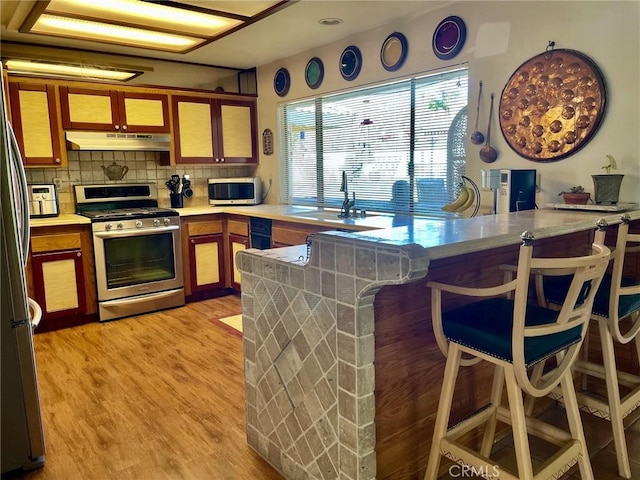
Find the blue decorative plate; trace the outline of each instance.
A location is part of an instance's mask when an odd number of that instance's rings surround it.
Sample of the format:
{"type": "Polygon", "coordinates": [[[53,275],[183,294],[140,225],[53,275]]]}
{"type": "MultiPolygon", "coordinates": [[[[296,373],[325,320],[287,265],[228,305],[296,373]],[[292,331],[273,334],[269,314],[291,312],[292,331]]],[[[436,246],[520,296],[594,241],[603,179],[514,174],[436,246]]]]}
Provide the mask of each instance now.
{"type": "Polygon", "coordinates": [[[307,64],[305,70],[305,80],[307,84],[310,88],[314,89],[318,88],[321,84],[323,80],[324,74],[324,67],[323,63],[321,59],[317,57],[313,57],[307,64]]]}
{"type": "Polygon", "coordinates": [[[432,41],[432,46],[434,53],[439,59],[446,60],[453,58],[460,52],[464,45],[466,38],[466,26],[464,22],[460,17],[454,16],[449,16],[440,22],[440,24],[435,29],[432,41]]]}
{"type": "Polygon", "coordinates": [[[289,71],[285,68],[280,68],[276,73],[274,77],[274,89],[277,95],[281,97],[285,96],[288,92],[290,87],[291,81],[289,71]]]}
{"type": "Polygon", "coordinates": [[[401,67],[406,59],[408,52],[408,43],[406,38],[402,33],[394,32],[387,37],[383,43],[381,48],[380,55],[382,66],[388,71],[396,71],[401,67]]]}
{"type": "Polygon", "coordinates": [[[340,64],[339,66],[341,75],[345,80],[350,81],[354,80],[360,73],[362,66],[362,56],[358,47],[352,45],[346,48],[342,53],[340,57],[340,64]]]}

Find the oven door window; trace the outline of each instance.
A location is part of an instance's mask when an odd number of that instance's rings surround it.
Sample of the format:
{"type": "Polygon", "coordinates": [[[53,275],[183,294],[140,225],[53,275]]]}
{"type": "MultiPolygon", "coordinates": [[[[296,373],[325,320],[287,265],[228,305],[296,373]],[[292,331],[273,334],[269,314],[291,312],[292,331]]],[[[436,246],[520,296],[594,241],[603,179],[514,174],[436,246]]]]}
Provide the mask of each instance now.
{"type": "Polygon", "coordinates": [[[111,289],[174,279],[176,275],[175,268],[173,244],[173,233],[162,233],[158,234],[121,238],[105,239],[104,244],[107,284],[107,288],[111,289]]]}

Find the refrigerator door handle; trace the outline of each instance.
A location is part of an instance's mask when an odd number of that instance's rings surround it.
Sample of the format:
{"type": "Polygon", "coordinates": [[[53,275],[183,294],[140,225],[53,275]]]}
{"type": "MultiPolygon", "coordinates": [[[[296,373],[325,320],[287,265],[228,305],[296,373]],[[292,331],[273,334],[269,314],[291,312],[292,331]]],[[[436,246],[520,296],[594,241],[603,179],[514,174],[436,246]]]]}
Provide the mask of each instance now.
{"type": "Polygon", "coordinates": [[[21,156],[13,128],[8,124],[10,148],[10,159],[14,163],[13,167],[17,177],[18,184],[18,191],[20,204],[19,209],[21,216],[18,220],[21,224],[21,236],[22,256],[23,266],[26,267],[28,256],[30,237],[30,227],[28,199],[28,189],[26,177],[26,173],[21,163],[21,156]]]}

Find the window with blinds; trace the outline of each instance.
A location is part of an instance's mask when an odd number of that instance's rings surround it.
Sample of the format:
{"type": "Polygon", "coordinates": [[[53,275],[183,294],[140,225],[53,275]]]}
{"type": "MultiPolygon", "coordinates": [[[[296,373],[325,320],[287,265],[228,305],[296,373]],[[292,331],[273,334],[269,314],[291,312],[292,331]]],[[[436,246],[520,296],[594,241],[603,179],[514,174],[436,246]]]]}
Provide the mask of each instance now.
{"type": "Polygon", "coordinates": [[[345,196],[340,190],[343,170],[347,175],[349,196],[355,193],[357,208],[374,211],[442,215],[441,207],[456,198],[466,162],[465,145],[467,118],[468,68],[459,68],[414,79],[285,104],[280,107],[280,121],[283,157],[282,200],[286,203],[340,208],[345,196]]]}

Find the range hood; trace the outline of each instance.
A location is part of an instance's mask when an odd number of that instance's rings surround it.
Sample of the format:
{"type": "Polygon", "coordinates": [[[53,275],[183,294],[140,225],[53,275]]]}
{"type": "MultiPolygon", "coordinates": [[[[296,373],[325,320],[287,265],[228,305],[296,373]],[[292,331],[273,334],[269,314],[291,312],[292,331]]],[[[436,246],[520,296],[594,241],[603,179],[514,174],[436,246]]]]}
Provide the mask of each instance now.
{"type": "Polygon", "coordinates": [[[65,131],[67,148],[71,150],[81,150],[148,151],[170,151],[170,134],[154,134],[120,133],[84,132],[77,132],[65,131]]]}

